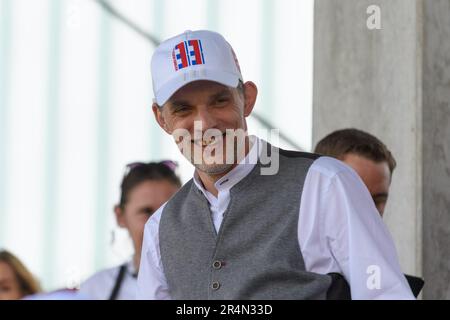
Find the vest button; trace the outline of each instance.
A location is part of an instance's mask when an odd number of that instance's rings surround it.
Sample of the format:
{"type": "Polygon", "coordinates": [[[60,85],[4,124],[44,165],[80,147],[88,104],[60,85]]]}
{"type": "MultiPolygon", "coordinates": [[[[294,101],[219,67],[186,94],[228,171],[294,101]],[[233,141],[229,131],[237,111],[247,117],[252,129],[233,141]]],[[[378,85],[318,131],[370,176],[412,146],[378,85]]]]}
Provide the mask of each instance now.
{"type": "Polygon", "coordinates": [[[222,262],[220,261],[214,261],[213,266],[213,268],[219,270],[217,269],[221,269],[222,265],[222,262]]]}
{"type": "Polygon", "coordinates": [[[214,290],[218,290],[220,287],[220,283],[216,281],[217,282],[213,282],[211,288],[214,290]]]}

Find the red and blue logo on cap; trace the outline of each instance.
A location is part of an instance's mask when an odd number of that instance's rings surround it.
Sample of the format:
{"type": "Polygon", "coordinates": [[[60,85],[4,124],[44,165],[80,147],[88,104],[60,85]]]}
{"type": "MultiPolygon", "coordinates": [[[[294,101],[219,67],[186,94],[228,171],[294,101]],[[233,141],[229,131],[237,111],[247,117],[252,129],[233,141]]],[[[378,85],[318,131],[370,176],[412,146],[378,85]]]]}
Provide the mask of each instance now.
{"type": "Polygon", "coordinates": [[[183,41],[176,45],[172,53],[174,65],[176,71],[185,68],[189,66],[205,64],[202,45],[200,40],[189,40],[187,41],[183,41]]]}

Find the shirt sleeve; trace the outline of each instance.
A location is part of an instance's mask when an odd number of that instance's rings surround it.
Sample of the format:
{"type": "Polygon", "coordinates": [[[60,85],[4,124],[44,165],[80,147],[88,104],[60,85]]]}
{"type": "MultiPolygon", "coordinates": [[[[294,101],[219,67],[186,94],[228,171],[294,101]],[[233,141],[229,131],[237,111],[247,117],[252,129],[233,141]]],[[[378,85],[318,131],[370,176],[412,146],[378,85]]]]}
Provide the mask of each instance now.
{"type": "Polygon", "coordinates": [[[163,271],[159,243],[159,225],[161,214],[165,205],[157,210],[147,222],[144,231],[143,243],[137,285],[136,299],[141,300],[169,300],[171,299],[166,279],[163,271]]]}
{"type": "Polygon", "coordinates": [[[360,178],[351,168],[336,160],[328,158],[320,158],[305,183],[301,207],[305,208],[300,212],[299,235],[300,246],[305,249],[304,259],[307,270],[320,273],[337,272],[343,274],[350,286],[352,299],[414,299],[413,295],[399,265],[395,246],[387,228],[381,218],[367,189],[360,178]],[[300,225],[303,220],[305,229],[300,225]]]}

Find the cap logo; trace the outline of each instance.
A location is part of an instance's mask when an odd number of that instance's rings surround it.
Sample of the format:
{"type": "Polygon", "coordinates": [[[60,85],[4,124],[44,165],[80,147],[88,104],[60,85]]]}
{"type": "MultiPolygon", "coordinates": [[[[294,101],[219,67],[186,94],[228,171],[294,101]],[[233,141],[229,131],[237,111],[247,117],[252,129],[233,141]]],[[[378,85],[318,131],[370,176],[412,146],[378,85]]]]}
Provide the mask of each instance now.
{"type": "Polygon", "coordinates": [[[184,68],[195,65],[200,65],[205,64],[205,62],[201,40],[189,40],[187,41],[183,41],[176,45],[172,53],[173,61],[176,72],[177,71],[184,68]]]}

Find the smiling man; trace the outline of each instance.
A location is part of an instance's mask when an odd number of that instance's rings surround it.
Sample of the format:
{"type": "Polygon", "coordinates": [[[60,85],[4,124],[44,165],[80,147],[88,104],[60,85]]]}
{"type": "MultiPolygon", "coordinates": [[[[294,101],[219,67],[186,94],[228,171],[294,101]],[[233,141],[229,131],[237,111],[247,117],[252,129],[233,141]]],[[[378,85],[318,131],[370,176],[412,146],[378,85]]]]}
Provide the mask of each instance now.
{"type": "Polygon", "coordinates": [[[366,186],[381,216],[383,216],[389,192],[393,172],[396,166],[396,162],[393,156],[384,143],[374,136],[358,129],[342,129],[331,133],[318,142],[314,152],[319,154],[336,158],[347,164],[355,170],[361,178],[366,186]]]}
{"type": "Polygon", "coordinates": [[[236,56],[228,42],[218,33],[207,31],[189,31],[163,42],[156,50],[152,59],[152,73],[155,98],[153,109],[156,120],[163,130],[172,136],[183,154],[195,167],[194,177],[150,218],[145,228],[137,295],[139,299],[325,299],[332,279],[327,273],[341,273],[350,284],[353,299],[413,299],[412,294],[401,272],[392,240],[380,218],[368,192],[355,172],[337,160],[312,154],[281,150],[254,136],[248,136],[246,119],[254,108],[258,92],[254,82],[244,82],[236,56]],[[376,286],[367,284],[375,278],[376,286]],[[378,270],[375,276],[370,270],[378,270]]]}

